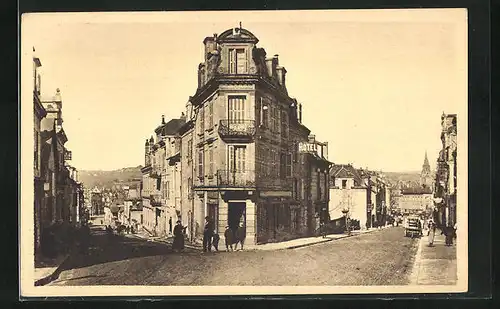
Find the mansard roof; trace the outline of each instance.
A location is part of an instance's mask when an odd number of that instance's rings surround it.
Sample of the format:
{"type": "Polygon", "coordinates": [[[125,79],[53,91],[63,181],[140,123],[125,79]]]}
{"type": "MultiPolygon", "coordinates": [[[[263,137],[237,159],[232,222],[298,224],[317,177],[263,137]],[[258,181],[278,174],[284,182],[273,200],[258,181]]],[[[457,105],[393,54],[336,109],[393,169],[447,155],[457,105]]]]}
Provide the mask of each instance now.
{"type": "Polygon", "coordinates": [[[171,120],[167,122],[167,123],[160,126],[155,130],[156,133],[160,133],[163,136],[169,136],[176,135],[181,127],[184,125],[185,121],[184,119],[171,119],[171,120]]]}
{"type": "Polygon", "coordinates": [[[358,172],[352,165],[348,164],[336,164],[332,166],[331,173],[330,173],[332,177],[339,178],[351,178],[355,179],[358,183],[362,184],[362,179],[359,173],[358,172]]]}

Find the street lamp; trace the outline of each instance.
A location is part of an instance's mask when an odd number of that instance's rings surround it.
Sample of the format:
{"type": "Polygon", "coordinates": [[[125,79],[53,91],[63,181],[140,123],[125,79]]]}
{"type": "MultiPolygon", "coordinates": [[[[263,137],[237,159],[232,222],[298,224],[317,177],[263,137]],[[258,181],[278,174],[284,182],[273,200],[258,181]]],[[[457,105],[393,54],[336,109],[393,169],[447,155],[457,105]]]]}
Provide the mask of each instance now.
{"type": "Polygon", "coordinates": [[[349,235],[350,230],[348,226],[348,219],[347,214],[349,213],[349,209],[346,207],[342,209],[342,213],[344,214],[345,222],[346,233],[347,232],[349,235]]]}

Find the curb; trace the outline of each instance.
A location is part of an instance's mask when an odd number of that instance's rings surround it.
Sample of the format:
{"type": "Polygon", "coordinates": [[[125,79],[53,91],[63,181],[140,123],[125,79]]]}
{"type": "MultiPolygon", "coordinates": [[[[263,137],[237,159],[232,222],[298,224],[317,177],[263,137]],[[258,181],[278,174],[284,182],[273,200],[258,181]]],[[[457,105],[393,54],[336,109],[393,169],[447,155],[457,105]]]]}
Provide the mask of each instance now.
{"type": "Polygon", "coordinates": [[[357,235],[343,235],[345,236],[334,238],[332,238],[315,242],[311,243],[296,245],[287,247],[282,249],[278,249],[278,250],[295,249],[310,246],[324,243],[333,241],[350,237],[359,236],[357,235]]]}
{"type": "MultiPolygon", "coordinates": [[[[170,242],[158,239],[155,240],[139,236],[136,235],[132,236],[124,236],[130,238],[134,238],[144,240],[151,242],[157,243],[165,245],[172,245],[172,242],[170,242]]],[[[184,247],[187,248],[198,250],[202,250],[202,248],[197,246],[194,246],[190,244],[186,244],[185,242],[184,247]]]]}
{"type": "MultiPolygon", "coordinates": [[[[361,235],[383,230],[384,228],[380,229],[376,229],[370,230],[366,232],[348,235],[344,235],[336,238],[323,240],[311,243],[304,244],[291,246],[279,249],[275,249],[278,250],[295,249],[305,247],[319,244],[337,240],[352,237],[356,237],[361,235]]],[[[260,249],[255,249],[258,250],[260,249]]]]}
{"type": "Polygon", "coordinates": [[[42,286],[46,285],[51,282],[56,280],[59,276],[62,271],[62,267],[68,260],[70,256],[69,253],[63,260],[57,268],[50,274],[45,277],[42,278],[35,281],[34,285],[37,286],[42,286]]]}

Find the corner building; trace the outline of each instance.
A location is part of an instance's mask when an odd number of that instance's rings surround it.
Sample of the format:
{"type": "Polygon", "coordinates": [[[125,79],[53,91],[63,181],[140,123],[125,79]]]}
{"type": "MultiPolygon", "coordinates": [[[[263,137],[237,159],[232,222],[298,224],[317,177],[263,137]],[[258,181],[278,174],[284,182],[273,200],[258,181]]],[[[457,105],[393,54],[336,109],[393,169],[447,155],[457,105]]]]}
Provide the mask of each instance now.
{"type": "MultiPolygon", "coordinates": [[[[221,34],[208,37],[203,41],[205,58],[198,68],[198,88],[187,104],[188,121],[180,133],[183,153],[182,165],[183,181],[187,186],[182,195],[184,213],[189,217],[182,221],[188,224],[192,238],[202,237],[205,216],[209,216],[215,223],[216,231],[223,237],[226,225],[234,229],[241,223],[246,227],[246,243],[251,244],[282,240],[312,233],[315,229],[313,220],[324,207],[308,207],[307,175],[310,169],[303,158],[307,155],[299,152],[299,144],[308,142],[310,130],[301,123],[302,107],[288,93],[286,86],[286,69],[279,65],[278,55],[267,57],[264,48],[257,48],[258,38],[242,27],[226,30],[221,34]]],[[[318,158],[326,162],[322,170],[315,167],[314,171],[322,173],[323,179],[328,180],[328,163],[325,158],[318,158]]],[[[327,205],[328,192],[320,199],[327,205]]]]}

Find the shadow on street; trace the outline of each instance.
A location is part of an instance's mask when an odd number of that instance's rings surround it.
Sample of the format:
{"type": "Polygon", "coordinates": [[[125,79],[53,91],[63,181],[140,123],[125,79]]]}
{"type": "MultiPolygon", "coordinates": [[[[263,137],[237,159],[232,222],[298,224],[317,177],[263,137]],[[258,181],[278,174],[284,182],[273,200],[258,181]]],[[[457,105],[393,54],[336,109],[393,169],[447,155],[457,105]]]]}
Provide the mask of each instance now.
{"type": "Polygon", "coordinates": [[[67,270],[87,267],[99,264],[151,256],[176,254],[171,251],[170,245],[153,242],[137,238],[130,238],[114,234],[109,235],[103,230],[95,226],[91,228],[91,234],[89,247],[87,253],[75,252],[71,254],[69,258],[65,261],[61,267],[61,272],[67,270]]]}

